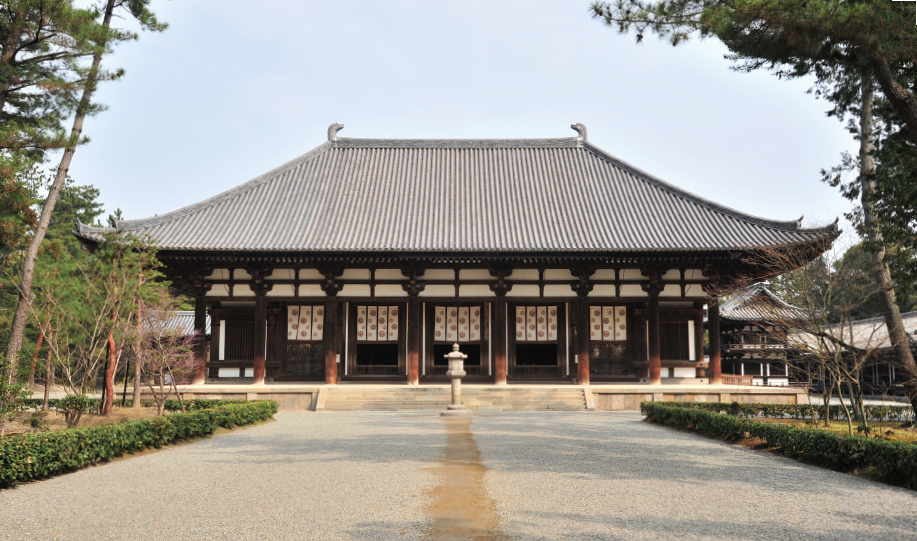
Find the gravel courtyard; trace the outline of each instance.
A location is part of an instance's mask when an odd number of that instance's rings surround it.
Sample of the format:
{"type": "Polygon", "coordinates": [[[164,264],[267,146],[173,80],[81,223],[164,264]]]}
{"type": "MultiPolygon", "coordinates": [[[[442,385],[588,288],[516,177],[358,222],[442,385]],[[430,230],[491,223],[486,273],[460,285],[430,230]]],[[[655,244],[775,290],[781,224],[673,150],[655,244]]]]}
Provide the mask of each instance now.
{"type": "Polygon", "coordinates": [[[643,423],[638,413],[541,413],[478,415],[471,421],[444,421],[434,414],[330,413],[278,413],[277,421],[0,492],[0,539],[501,539],[815,539],[914,539],[917,534],[917,494],[762,453],[643,423]]]}

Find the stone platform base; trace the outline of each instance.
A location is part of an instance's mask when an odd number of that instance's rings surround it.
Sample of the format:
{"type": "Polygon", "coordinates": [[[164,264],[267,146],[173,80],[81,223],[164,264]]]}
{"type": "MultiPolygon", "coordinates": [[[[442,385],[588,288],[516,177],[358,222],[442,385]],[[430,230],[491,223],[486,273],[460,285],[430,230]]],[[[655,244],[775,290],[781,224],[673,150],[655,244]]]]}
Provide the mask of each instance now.
{"type": "MultiPolygon", "coordinates": [[[[596,384],[585,386],[566,384],[511,384],[498,386],[469,384],[463,385],[464,399],[469,409],[499,411],[563,410],[638,411],[641,401],[726,402],[788,404],[806,403],[806,394],[800,389],[790,388],[707,385],[690,386],[682,384],[596,384]],[[565,396],[575,392],[580,398],[565,396]]],[[[442,410],[449,402],[449,385],[349,384],[334,385],[314,384],[219,385],[209,384],[187,386],[181,389],[184,398],[259,400],[275,400],[282,411],[316,411],[340,409],[334,405],[335,398],[343,394],[357,394],[372,398],[373,410],[394,411],[442,410]],[[407,390],[414,391],[429,390],[425,400],[415,398],[405,401],[407,390]],[[332,403],[325,404],[330,395],[332,403]]]]}

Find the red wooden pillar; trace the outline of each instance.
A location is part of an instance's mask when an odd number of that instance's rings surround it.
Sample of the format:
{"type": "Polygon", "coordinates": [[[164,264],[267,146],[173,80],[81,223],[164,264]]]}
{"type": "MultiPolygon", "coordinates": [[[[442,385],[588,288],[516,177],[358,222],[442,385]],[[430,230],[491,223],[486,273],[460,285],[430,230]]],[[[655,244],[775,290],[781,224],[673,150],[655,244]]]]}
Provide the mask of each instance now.
{"type": "Polygon", "coordinates": [[[193,384],[201,384],[205,382],[206,368],[206,304],[204,294],[195,295],[194,326],[197,341],[194,346],[195,363],[193,370],[193,384]]]}
{"type": "Polygon", "coordinates": [[[325,303],[325,307],[323,337],[323,341],[325,357],[325,384],[337,384],[337,364],[336,360],[337,332],[337,314],[338,302],[336,296],[328,296],[325,303]]]}
{"type": "Polygon", "coordinates": [[[648,350],[649,374],[650,384],[657,384],[661,383],[661,362],[660,339],[660,321],[658,292],[650,291],[648,324],[648,350]]]}
{"type": "Polygon", "coordinates": [[[420,303],[418,294],[414,294],[409,297],[408,310],[408,374],[407,383],[410,385],[419,385],[420,364],[422,337],[421,303],[420,303]]]}
{"type": "Polygon", "coordinates": [[[254,385],[261,385],[265,383],[266,330],[267,321],[266,306],[266,291],[256,291],[255,312],[255,323],[254,340],[255,344],[253,378],[254,385]]]}
{"type": "Polygon", "coordinates": [[[708,304],[708,326],[710,353],[709,365],[710,373],[710,384],[721,384],[721,341],[719,319],[719,305],[717,297],[710,297],[708,304]]]}
{"type": "Polygon", "coordinates": [[[494,372],[495,384],[506,384],[507,380],[507,337],[506,333],[507,325],[507,304],[504,291],[502,296],[498,291],[494,307],[494,316],[492,326],[493,331],[492,342],[492,346],[494,349],[494,372]]]}
{"type": "Polygon", "coordinates": [[[575,352],[577,363],[577,383],[580,385],[588,385],[590,381],[589,355],[590,323],[589,305],[586,296],[581,296],[578,300],[576,305],[577,313],[576,345],[575,352]]]}

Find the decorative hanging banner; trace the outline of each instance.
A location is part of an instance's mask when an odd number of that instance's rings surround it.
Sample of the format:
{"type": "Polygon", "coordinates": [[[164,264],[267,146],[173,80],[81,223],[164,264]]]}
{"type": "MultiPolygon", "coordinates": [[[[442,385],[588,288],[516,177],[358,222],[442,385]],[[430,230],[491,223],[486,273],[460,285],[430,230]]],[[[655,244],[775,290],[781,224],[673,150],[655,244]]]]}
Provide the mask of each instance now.
{"type": "Polygon", "coordinates": [[[627,341],[627,308],[624,306],[591,306],[590,311],[591,316],[590,321],[591,328],[590,331],[590,340],[595,341],[627,341]]]}
{"type": "Polygon", "coordinates": [[[516,306],[516,342],[532,342],[557,341],[557,326],[558,306],[516,306]]]}
{"type": "Polygon", "coordinates": [[[481,306],[461,307],[450,307],[434,306],[434,341],[439,342],[466,343],[481,340],[481,306]]]}
{"type": "Polygon", "coordinates": [[[469,323],[470,329],[470,341],[477,341],[481,339],[480,331],[481,325],[481,317],[482,307],[478,306],[470,307],[469,323]]]}
{"type": "Polygon", "coordinates": [[[288,306],[288,315],[287,319],[288,327],[287,339],[301,341],[314,341],[322,339],[322,334],[324,306],[288,306]]]}
{"type": "Polygon", "coordinates": [[[615,341],[625,341],[627,338],[627,328],[626,313],[627,315],[626,307],[620,306],[614,308],[615,312],[615,341]]]}
{"type": "Polygon", "coordinates": [[[358,341],[373,341],[386,342],[397,341],[399,337],[398,315],[400,310],[398,306],[357,306],[357,327],[356,332],[358,341]]]}
{"type": "Polygon", "coordinates": [[[590,340],[598,341],[602,339],[601,308],[594,306],[590,308],[590,340]]]}

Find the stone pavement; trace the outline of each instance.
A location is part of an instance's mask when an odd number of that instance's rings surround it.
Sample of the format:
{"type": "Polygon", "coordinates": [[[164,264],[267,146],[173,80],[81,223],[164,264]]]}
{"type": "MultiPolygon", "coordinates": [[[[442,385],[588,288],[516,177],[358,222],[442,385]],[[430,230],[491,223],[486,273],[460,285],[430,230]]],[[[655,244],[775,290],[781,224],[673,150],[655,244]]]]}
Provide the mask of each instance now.
{"type": "Polygon", "coordinates": [[[806,465],[794,461],[641,422],[640,414],[581,412],[478,415],[470,421],[446,421],[426,413],[279,413],[276,421],[0,492],[0,539],[482,539],[822,539],[914,539],[917,528],[917,493],[806,465]]]}

